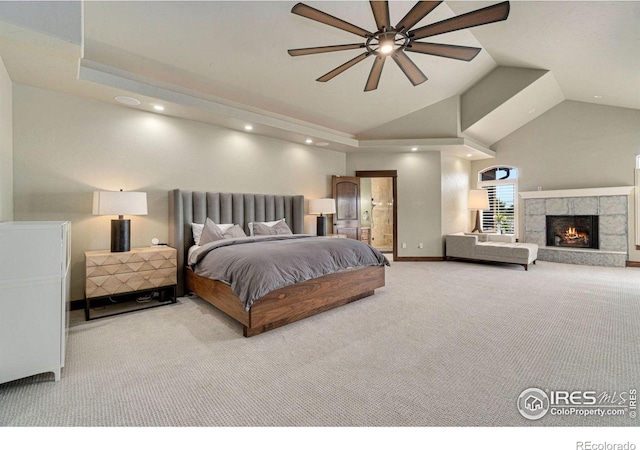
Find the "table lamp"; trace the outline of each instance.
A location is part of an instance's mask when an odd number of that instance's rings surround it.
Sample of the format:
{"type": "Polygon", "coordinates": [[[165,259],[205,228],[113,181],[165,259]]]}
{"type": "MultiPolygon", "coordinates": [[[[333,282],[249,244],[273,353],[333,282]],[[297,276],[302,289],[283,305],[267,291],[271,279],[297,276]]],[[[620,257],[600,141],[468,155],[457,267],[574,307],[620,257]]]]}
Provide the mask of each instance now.
{"type": "Polygon", "coordinates": [[[490,210],[489,202],[488,191],[485,189],[473,189],[469,191],[468,210],[476,210],[475,228],[471,231],[481,233],[482,231],[482,227],[480,217],[480,210],[490,210]]]}
{"type": "Polygon", "coordinates": [[[309,201],[309,214],[319,215],[317,218],[317,236],[326,236],[326,217],[322,214],[335,214],[336,210],[335,205],[335,200],[332,198],[324,198],[320,199],[313,199],[309,201]]]}
{"type": "Polygon", "coordinates": [[[121,190],[119,191],[95,191],[93,194],[93,215],[119,215],[118,219],[111,220],[111,252],[126,252],[130,250],[130,219],[124,219],[124,215],[147,215],[147,200],[146,193],[142,192],[125,192],[121,190]]]}

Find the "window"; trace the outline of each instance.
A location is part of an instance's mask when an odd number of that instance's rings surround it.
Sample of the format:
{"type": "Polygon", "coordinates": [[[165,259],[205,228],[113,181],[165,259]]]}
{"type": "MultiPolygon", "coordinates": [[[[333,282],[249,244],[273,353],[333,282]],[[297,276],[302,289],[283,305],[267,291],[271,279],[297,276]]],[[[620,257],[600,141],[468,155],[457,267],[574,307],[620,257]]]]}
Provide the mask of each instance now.
{"type": "Polygon", "coordinates": [[[516,234],[517,228],[517,169],[507,166],[494,166],[486,169],[478,173],[478,189],[487,189],[489,198],[490,210],[482,211],[482,226],[483,230],[496,230],[505,234],[516,234]]]}

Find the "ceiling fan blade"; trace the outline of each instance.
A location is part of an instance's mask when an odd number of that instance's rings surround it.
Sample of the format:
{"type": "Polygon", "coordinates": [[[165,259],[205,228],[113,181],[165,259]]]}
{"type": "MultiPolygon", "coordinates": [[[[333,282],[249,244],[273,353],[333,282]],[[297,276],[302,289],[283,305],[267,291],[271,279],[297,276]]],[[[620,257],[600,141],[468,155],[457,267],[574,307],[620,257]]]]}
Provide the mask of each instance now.
{"type": "Polygon", "coordinates": [[[373,13],[376,24],[378,30],[381,30],[383,27],[388,30],[390,27],[390,21],[389,8],[388,1],[381,1],[375,0],[370,2],[371,8],[373,13]]]}
{"type": "Polygon", "coordinates": [[[386,57],[384,56],[376,56],[366,84],[364,91],[366,92],[371,91],[377,89],[386,57]]]}
{"type": "Polygon", "coordinates": [[[299,56],[331,52],[347,50],[363,48],[366,46],[363,44],[346,44],[344,45],[338,45],[318,47],[306,48],[294,49],[288,50],[289,56],[299,56]]]}
{"type": "Polygon", "coordinates": [[[300,16],[323,23],[327,25],[335,27],[362,37],[368,37],[372,35],[370,32],[326,13],[301,3],[297,3],[292,9],[291,12],[300,16]]]}
{"type": "Polygon", "coordinates": [[[471,61],[483,49],[475,47],[471,47],[443,44],[417,42],[413,42],[404,49],[407,51],[431,55],[455,59],[467,61],[471,61]]]}
{"type": "Polygon", "coordinates": [[[443,1],[418,1],[414,6],[396,26],[396,29],[400,29],[409,30],[439,5],[443,1]]]}
{"type": "Polygon", "coordinates": [[[363,60],[371,54],[368,52],[366,52],[350,60],[317,79],[316,81],[325,82],[330,80],[341,73],[345,71],[354,65],[363,60]]]}
{"type": "Polygon", "coordinates": [[[411,82],[415,86],[424,82],[428,79],[422,72],[408,56],[402,51],[398,51],[392,54],[393,59],[411,82]]]}
{"type": "Polygon", "coordinates": [[[464,14],[432,24],[413,30],[409,34],[412,39],[421,39],[427,37],[473,27],[504,20],[508,17],[510,8],[509,2],[506,1],[501,3],[464,14]]]}

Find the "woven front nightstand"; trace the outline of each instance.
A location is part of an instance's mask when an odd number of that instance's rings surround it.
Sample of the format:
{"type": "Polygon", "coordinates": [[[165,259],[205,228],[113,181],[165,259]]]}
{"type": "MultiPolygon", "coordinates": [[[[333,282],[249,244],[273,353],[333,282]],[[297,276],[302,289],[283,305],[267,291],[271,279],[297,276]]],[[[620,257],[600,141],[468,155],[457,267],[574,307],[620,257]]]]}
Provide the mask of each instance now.
{"type": "Polygon", "coordinates": [[[85,252],[86,281],[85,286],[85,316],[87,320],[176,302],[175,291],[177,280],[177,249],[165,246],[150,247],[135,248],[127,252],[111,252],[107,250],[91,251],[85,252]]]}

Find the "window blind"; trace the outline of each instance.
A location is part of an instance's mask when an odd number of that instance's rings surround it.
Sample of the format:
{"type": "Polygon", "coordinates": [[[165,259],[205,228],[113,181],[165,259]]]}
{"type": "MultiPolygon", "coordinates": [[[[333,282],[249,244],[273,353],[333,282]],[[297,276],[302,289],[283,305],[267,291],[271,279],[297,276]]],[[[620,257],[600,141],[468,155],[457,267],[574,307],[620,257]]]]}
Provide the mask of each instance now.
{"type": "Polygon", "coordinates": [[[482,224],[483,230],[498,230],[498,226],[503,234],[515,234],[515,202],[516,188],[515,184],[499,184],[497,185],[486,185],[482,187],[488,191],[490,210],[482,211],[482,224]]]}

